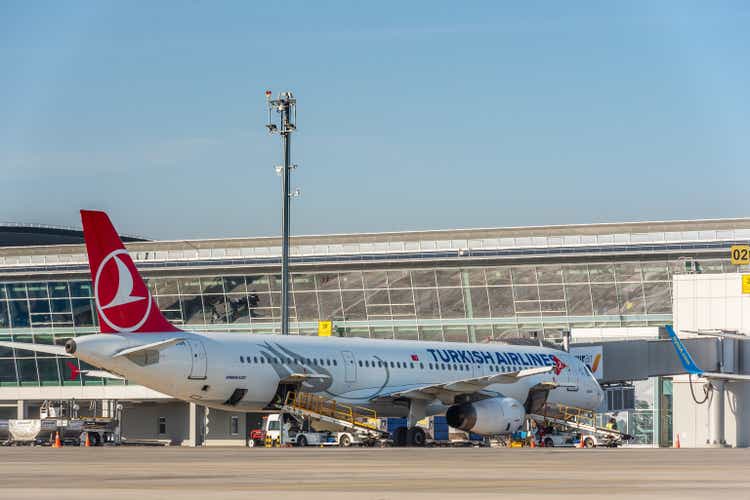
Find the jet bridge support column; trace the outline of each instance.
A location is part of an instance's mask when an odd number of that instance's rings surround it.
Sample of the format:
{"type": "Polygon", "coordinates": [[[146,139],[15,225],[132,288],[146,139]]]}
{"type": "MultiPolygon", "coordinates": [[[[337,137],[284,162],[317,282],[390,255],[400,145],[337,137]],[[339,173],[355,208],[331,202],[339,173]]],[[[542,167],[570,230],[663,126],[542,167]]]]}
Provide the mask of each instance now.
{"type": "Polygon", "coordinates": [[[710,382],[712,386],[712,392],[709,403],[709,440],[707,444],[712,447],[722,447],[725,445],[724,420],[724,405],[725,381],[721,380],[714,380],[710,382]]]}

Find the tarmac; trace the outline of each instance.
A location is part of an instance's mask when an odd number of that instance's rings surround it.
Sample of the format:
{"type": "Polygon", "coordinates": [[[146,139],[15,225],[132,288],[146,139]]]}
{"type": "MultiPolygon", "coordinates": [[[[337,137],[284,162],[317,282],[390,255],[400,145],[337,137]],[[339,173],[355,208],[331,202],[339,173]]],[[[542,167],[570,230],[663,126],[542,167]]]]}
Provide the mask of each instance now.
{"type": "Polygon", "coordinates": [[[466,498],[634,498],[750,498],[750,449],[591,449],[397,448],[369,449],[159,448],[131,447],[107,448],[74,448],[21,447],[0,449],[0,499],[164,499],[211,499],[260,497],[317,499],[466,498]]]}

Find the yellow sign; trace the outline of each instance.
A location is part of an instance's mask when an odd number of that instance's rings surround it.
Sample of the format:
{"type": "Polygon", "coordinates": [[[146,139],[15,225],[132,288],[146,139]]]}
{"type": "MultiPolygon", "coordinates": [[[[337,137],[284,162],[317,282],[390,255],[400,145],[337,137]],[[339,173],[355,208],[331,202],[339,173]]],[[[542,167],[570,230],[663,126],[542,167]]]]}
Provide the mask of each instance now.
{"type": "Polygon", "coordinates": [[[733,245],[730,249],[730,254],[731,264],[736,265],[746,265],[750,264],[750,246],[746,245],[733,245]]]}
{"type": "Polygon", "coordinates": [[[750,275],[744,274],[746,275],[742,275],[742,294],[750,294],[750,275]]]}
{"type": "Polygon", "coordinates": [[[332,332],[332,321],[319,321],[318,326],[318,336],[331,336],[332,332]]]}

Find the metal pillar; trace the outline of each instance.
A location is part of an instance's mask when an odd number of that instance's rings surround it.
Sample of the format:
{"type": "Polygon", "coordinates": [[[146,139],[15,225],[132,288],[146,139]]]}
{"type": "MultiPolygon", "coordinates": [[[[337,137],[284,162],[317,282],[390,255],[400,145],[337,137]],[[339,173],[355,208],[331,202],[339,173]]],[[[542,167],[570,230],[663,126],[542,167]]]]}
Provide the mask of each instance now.
{"type": "Polygon", "coordinates": [[[712,447],[723,447],[725,444],[724,421],[724,405],[725,381],[721,380],[711,380],[712,392],[709,405],[709,439],[707,444],[712,447]]]}
{"type": "MultiPolygon", "coordinates": [[[[282,279],[281,302],[281,335],[288,335],[289,317],[289,249],[290,213],[290,171],[293,167],[290,161],[290,145],[291,135],[296,129],[296,100],[291,92],[282,92],[277,99],[272,99],[272,91],[266,91],[266,96],[269,114],[267,128],[271,134],[277,133],[281,135],[283,147],[283,165],[275,168],[282,178],[282,260],[281,265],[282,279]],[[276,110],[280,116],[278,125],[272,121],[272,110],[276,110]]],[[[300,190],[296,190],[293,196],[298,196],[300,190]]]]}
{"type": "Polygon", "coordinates": [[[17,400],[17,416],[16,418],[20,420],[26,419],[28,415],[28,411],[26,401],[24,400],[17,400]]]}

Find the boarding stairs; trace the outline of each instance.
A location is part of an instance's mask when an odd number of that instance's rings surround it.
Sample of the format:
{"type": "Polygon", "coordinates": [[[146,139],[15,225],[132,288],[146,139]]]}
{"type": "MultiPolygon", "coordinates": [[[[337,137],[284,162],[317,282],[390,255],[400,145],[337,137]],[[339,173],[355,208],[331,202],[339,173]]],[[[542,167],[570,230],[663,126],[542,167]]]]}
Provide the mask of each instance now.
{"type": "Polygon", "coordinates": [[[362,407],[345,405],[334,400],[321,397],[311,393],[296,391],[291,391],[287,393],[283,404],[279,406],[279,410],[296,416],[310,418],[345,428],[361,432],[370,436],[379,438],[389,434],[379,428],[376,411],[362,407]]]}
{"type": "Polygon", "coordinates": [[[594,434],[605,437],[613,441],[617,441],[625,439],[630,439],[628,435],[618,430],[597,426],[594,411],[586,409],[563,405],[559,405],[550,410],[554,411],[551,415],[547,406],[543,415],[535,414],[529,415],[535,420],[560,425],[572,429],[578,430],[584,433],[594,434]]]}

